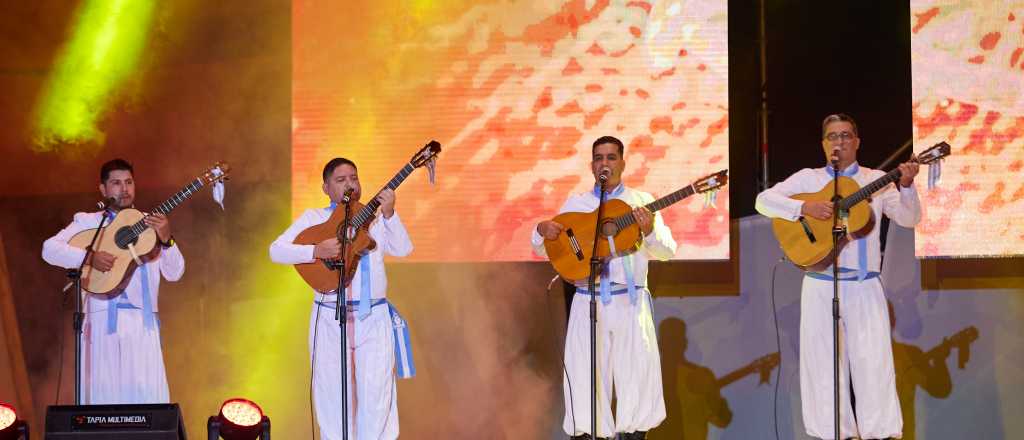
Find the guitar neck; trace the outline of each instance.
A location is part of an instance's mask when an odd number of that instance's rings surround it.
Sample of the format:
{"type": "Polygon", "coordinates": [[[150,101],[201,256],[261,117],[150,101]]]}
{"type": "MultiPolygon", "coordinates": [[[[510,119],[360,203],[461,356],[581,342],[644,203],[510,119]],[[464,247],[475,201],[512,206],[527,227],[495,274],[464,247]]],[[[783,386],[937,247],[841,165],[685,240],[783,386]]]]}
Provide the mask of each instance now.
{"type": "MultiPolygon", "coordinates": [[[[690,185],[681,189],[669,194],[644,206],[653,213],[665,208],[682,200],[694,194],[695,192],[693,186],[690,185]]],[[[612,221],[621,229],[622,229],[636,222],[631,212],[616,218],[612,221]]]]}
{"type": "Polygon", "coordinates": [[[747,376],[755,373],[759,373],[766,369],[770,372],[773,369],[778,366],[778,352],[764,356],[756,360],[750,364],[740,368],[717,379],[716,382],[719,388],[723,388],[747,376]]]}
{"type": "MultiPolygon", "coordinates": [[[[372,200],[363,207],[355,216],[352,224],[356,228],[362,227],[367,222],[373,219],[380,204],[375,194],[372,200]]],[[[411,163],[407,163],[377,194],[386,189],[396,190],[413,171],[415,168],[411,163]]]]}
{"type": "MultiPolygon", "coordinates": [[[[169,213],[184,201],[203,188],[204,182],[198,178],[191,182],[179,191],[153,209],[153,212],[165,215],[169,213]]],[[[140,220],[131,226],[131,230],[137,235],[145,231],[148,227],[144,222],[144,220],[140,220]]]]}
{"type": "Polygon", "coordinates": [[[898,167],[887,173],[887,174],[863,187],[853,194],[846,197],[839,202],[841,210],[848,210],[855,205],[868,198],[873,194],[891,183],[896,182],[903,176],[898,167]]]}

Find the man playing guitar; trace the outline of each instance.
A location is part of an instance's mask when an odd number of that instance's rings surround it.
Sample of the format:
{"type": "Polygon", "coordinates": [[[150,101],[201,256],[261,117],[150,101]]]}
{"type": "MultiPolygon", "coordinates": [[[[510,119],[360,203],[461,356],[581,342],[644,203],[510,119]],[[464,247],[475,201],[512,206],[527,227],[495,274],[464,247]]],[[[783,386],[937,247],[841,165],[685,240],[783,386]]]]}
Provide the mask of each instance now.
{"type": "MultiPolygon", "coordinates": [[[[566,385],[564,391],[566,412],[562,427],[573,439],[590,439],[590,373],[589,295],[599,295],[597,314],[598,320],[598,437],[611,438],[622,432],[624,439],[644,439],[647,431],[659,425],[665,417],[660,361],[651,309],[651,295],[647,287],[647,272],[649,259],[667,260],[675,255],[676,243],[660,215],[642,207],[654,201],[650,194],[626,187],[620,182],[625,167],[623,142],[607,135],[593,142],[591,170],[597,183],[604,179],[607,199],[619,199],[634,207],[632,214],[642,234],[639,249],[618,249],[620,257],[610,258],[603,263],[602,277],[604,282],[598,292],[588,292],[587,280],[574,280],[577,288],[571,307],[565,346],[566,385]],[[616,414],[612,418],[611,405],[613,388],[617,399],[616,414]]],[[[553,221],[543,221],[537,225],[532,238],[532,247],[537,255],[545,256],[544,240],[555,240],[566,230],[566,226],[553,221]]],[[[559,212],[587,212],[597,209],[601,190],[596,182],[593,190],[571,196],[559,212]]]]}
{"type": "MultiPolygon", "coordinates": [[[[883,287],[879,279],[880,259],[879,227],[875,227],[863,237],[855,239],[843,248],[839,255],[840,335],[840,436],[873,439],[900,437],[903,424],[896,389],[889,321],[883,287]],[[857,406],[855,419],[850,399],[848,378],[851,378],[857,406]]],[[[808,435],[826,439],[834,438],[832,305],[833,289],[832,266],[824,270],[807,272],[802,285],[800,335],[800,376],[803,419],[808,435]]],[[[835,174],[851,178],[863,187],[887,173],[859,166],[857,156],[860,140],[857,125],[851,116],[835,113],[825,118],[822,124],[822,145],[826,162],[836,158],[839,172],[834,172],[831,165],[819,168],[801,170],[771,188],[760,193],[756,200],[756,210],[765,216],[795,221],[805,216],[825,220],[833,216],[833,202],[801,201],[790,197],[797,194],[814,192],[830,184],[835,174]]],[[[899,165],[900,176],[897,185],[888,185],[873,195],[870,206],[876,219],[884,214],[901,226],[912,228],[921,220],[920,200],[912,181],[920,169],[917,163],[909,162],[899,165]]]]}
{"type": "MultiPolygon", "coordinates": [[[[169,281],[177,281],[182,277],[185,267],[184,258],[172,237],[169,220],[164,214],[155,213],[144,218],[145,225],[155,230],[159,244],[153,252],[141,257],[142,264],[135,269],[126,285],[107,294],[87,294],[83,335],[82,404],[169,403],[169,393],[161,347],[158,314],[158,295],[161,276],[169,281]]],[[[122,210],[133,206],[135,191],[133,167],[125,160],[115,159],[101,165],[99,191],[109,202],[106,210],[92,213],[77,212],[72,223],[43,243],[42,257],[49,264],[69,269],[77,269],[87,254],[85,250],[68,244],[69,240],[81,231],[97,228],[103,216],[109,216],[106,224],[122,210]]],[[[110,271],[118,257],[103,251],[89,254],[92,270],[110,271]]]]}
{"type": "MultiPolygon", "coordinates": [[[[387,284],[383,254],[401,257],[412,252],[412,244],[405,227],[395,210],[395,191],[385,188],[375,197],[381,208],[368,226],[369,235],[377,244],[358,260],[358,268],[345,293],[314,291],[309,337],[313,362],[313,397],[316,416],[323,440],[338,440],[343,438],[340,328],[335,318],[336,301],[347,301],[348,352],[345,356],[348,375],[349,439],[395,439],[399,435],[396,376],[410,377],[408,360],[396,359],[396,344],[407,343],[407,338],[395,339],[406,329],[404,321],[386,298],[387,284]]],[[[360,199],[362,191],[355,162],[342,158],[335,158],[327,163],[323,171],[323,191],[332,204],[325,208],[307,210],[270,245],[270,257],[275,263],[296,265],[336,260],[341,257],[341,244],[337,238],[329,238],[310,245],[295,244],[296,238],[305,230],[328,221],[335,210],[343,210],[346,196],[354,203],[360,199]]]]}

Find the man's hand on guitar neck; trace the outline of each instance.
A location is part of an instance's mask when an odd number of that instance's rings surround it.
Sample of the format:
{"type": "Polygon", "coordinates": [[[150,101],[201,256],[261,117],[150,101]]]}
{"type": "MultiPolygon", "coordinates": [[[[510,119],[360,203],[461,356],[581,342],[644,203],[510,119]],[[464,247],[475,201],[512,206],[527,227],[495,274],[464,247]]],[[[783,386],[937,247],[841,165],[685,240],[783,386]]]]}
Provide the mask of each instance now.
{"type": "Polygon", "coordinates": [[[164,214],[156,213],[148,215],[144,218],[144,223],[155,231],[161,243],[167,243],[171,238],[171,230],[168,218],[164,214]]]}
{"type": "Polygon", "coordinates": [[[564,226],[554,221],[549,220],[541,222],[537,225],[537,232],[547,240],[556,240],[561,232],[565,229],[564,226]]]}
{"type": "Polygon", "coordinates": [[[634,219],[641,230],[643,236],[649,235],[653,230],[653,213],[645,207],[638,207],[633,210],[633,215],[634,219]]]}
{"type": "Polygon", "coordinates": [[[809,201],[805,201],[801,207],[801,214],[805,216],[809,216],[816,219],[825,220],[831,218],[833,211],[833,202],[809,201]]]}
{"type": "Polygon", "coordinates": [[[916,158],[912,158],[912,161],[901,164],[898,167],[901,173],[901,176],[898,184],[903,187],[910,187],[913,183],[914,177],[919,173],[919,164],[915,162],[916,158]]]}
{"type": "Polygon", "coordinates": [[[394,214],[394,209],[396,197],[393,189],[386,188],[377,195],[376,199],[380,204],[380,209],[385,218],[390,219],[394,214]]]}
{"type": "Polygon", "coordinates": [[[339,240],[336,238],[330,238],[316,244],[314,250],[314,258],[324,260],[336,259],[340,256],[341,246],[339,240]]]}
{"type": "Polygon", "coordinates": [[[90,265],[95,269],[104,272],[111,270],[117,258],[112,254],[103,251],[99,251],[91,254],[90,265]]]}

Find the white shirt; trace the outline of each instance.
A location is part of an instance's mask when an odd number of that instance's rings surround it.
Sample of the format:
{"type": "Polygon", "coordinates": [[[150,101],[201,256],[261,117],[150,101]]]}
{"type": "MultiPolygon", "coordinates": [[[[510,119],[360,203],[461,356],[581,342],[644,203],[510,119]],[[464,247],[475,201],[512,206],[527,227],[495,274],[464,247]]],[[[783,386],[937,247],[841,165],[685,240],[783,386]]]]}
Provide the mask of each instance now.
{"type": "MultiPolygon", "coordinates": [[[[148,273],[148,280],[142,281],[142,268],[136,268],[122,295],[118,298],[117,302],[128,302],[143,310],[143,297],[142,282],[147,282],[154,312],[158,312],[158,295],[161,275],[169,281],[177,281],[182,277],[185,267],[184,259],[177,245],[162,249],[156,257],[144,263],[148,273]]],[[[83,230],[98,228],[102,212],[85,213],[81,212],[75,214],[73,221],[65,228],[43,243],[42,258],[49,264],[69,269],[77,269],[86,255],[86,251],[68,244],[69,239],[83,230]]],[[[86,311],[91,312],[105,310],[110,299],[107,295],[91,295],[87,295],[86,311]]]]}
{"type": "MultiPolygon", "coordinates": [[[[369,235],[376,243],[376,248],[369,252],[371,271],[371,298],[386,298],[387,282],[384,264],[384,254],[400,257],[408,255],[413,249],[408,233],[396,211],[390,218],[386,218],[380,213],[372,220],[369,229],[369,235]]],[[[315,245],[300,245],[294,244],[295,237],[304,230],[312,226],[324,223],[329,219],[333,211],[331,208],[308,209],[270,245],[269,251],[271,260],[281,264],[293,264],[311,263],[315,261],[314,254],[315,245]]],[[[356,289],[354,295],[357,300],[362,280],[362,271],[357,269],[349,287],[356,289]]]]}
{"type": "MultiPolygon", "coordinates": [[[[677,245],[672,236],[671,231],[664,222],[660,214],[655,212],[652,232],[641,240],[640,249],[633,255],[634,283],[638,286],[647,287],[648,263],[650,259],[666,261],[675,255],[677,245]]],[[[558,213],[573,212],[592,212],[598,208],[599,201],[592,191],[575,194],[569,197],[558,213]]],[[[612,198],[622,200],[634,208],[646,205],[654,201],[654,197],[647,193],[623,186],[623,192],[612,198]]],[[[610,282],[625,285],[626,281],[623,266],[623,257],[612,258],[609,264],[610,282]]],[[[536,255],[545,257],[544,239],[534,227],[531,240],[531,244],[536,255]]],[[[587,280],[577,281],[579,287],[586,288],[587,280]]]]}
{"type": "MultiPolygon", "coordinates": [[[[879,235],[881,214],[884,214],[900,226],[912,228],[921,221],[921,210],[920,201],[915,186],[896,188],[899,184],[891,184],[871,195],[870,202],[876,224],[867,236],[861,239],[867,240],[867,271],[872,272],[880,272],[880,250],[879,235]]],[[[756,198],[756,210],[764,216],[795,221],[802,216],[801,211],[804,202],[788,197],[796,194],[818,192],[832,182],[832,177],[825,167],[810,169],[802,169],[785,180],[762,192],[756,198]]],[[[858,257],[858,247],[855,241],[845,245],[840,255],[840,267],[855,269],[859,268],[858,257]]],[[[858,172],[851,177],[862,187],[884,176],[885,172],[860,166],[858,172]]],[[[831,265],[828,269],[821,272],[831,274],[831,265]]]]}

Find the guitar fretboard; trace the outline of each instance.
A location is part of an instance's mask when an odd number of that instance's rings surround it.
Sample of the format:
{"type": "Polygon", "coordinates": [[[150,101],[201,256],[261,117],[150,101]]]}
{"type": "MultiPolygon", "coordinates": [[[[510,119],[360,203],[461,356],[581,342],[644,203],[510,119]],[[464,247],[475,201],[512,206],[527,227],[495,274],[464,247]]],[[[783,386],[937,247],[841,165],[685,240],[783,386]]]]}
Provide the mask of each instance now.
{"type": "MultiPolygon", "coordinates": [[[[362,226],[367,222],[373,219],[380,204],[375,195],[372,200],[363,207],[355,216],[352,224],[357,229],[362,226]]],[[[413,171],[415,168],[411,163],[407,163],[381,190],[387,189],[396,190],[413,171]]],[[[377,194],[381,192],[379,190],[377,194]]]]}
{"type": "MultiPolygon", "coordinates": [[[[201,189],[205,185],[201,179],[197,178],[155,208],[152,212],[166,215],[179,205],[201,189]]],[[[140,220],[129,227],[133,235],[132,239],[136,238],[144,232],[149,227],[144,222],[144,220],[140,220]]]]}
{"type": "MultiPolygon", "coordinates": [[[[694,194],[695,191],[692,185],[680,189],[644,206],[653,213],[665,208],[686,198],[694,194]]],[[[613,220],[614,223],[620,230],[636,222],[631,212],[618,217],[613,220]]]]}
{"type": "Polygon", "coordinates": [[[891,171],[884,176],[866,185],[856,192],[846,197],[840,201],[840,209],[846,211],[858,203],[866,199],[889,184],[898,181],[902,175],[898,168],[891,171]]]}

